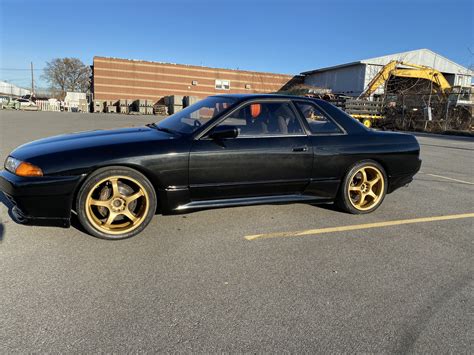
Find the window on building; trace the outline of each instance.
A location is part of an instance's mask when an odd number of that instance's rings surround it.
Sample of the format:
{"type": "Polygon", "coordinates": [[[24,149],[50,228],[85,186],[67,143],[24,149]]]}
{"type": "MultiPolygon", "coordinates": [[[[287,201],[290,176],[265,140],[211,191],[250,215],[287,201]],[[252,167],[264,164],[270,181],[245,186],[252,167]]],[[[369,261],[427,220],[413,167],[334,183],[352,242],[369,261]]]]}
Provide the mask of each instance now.
{"type": "Polygon", "coordinates": [[[229,80],[217,79],[215,81],[215,88],[219,90],[230,90],[230,82],[229,80]]]}
{"type": "Polygon", "coordinates": [[[296,105],[303,115],[307,121],[311,131],[314,134],[323,134],[342,133],[341,129],[324,113],[315,105],[307,102],[295,102],[296,105]]]}
{"type": "Polygon", "coordinates": [[[287,135],[302,134],[303,130],[299,121],[289,103],[285,102],[256,102],[245,106],[233,113],[220,124],[225,125],[231,125],[239,129],[239,136],[246,137],[244,136],[287,135]]]}

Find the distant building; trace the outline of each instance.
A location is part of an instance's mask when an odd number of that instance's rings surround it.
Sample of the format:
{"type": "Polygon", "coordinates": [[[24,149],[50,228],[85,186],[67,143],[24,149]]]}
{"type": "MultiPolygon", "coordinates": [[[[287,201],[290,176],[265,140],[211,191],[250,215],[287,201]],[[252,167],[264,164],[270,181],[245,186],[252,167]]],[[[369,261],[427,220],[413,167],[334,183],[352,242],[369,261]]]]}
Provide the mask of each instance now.
{"type": "Polygon", "coordinates": [[[30,90],[24,89],[17,86],[11,83],[6,82],[4,81],[0,81],[0,95],[2,96],[6,96],[19,97],[30,94],[30,90]]]}
{"type": "Polygon", "coordinates": [[[276,92],[286,85],[294,77],[289,75],[261,72],[214,68],[199,66],[143,61],[102,57],[94,57],[93,64],[93,78],[92,83],[94,100],[142,99],[159,100],[168,95],[193,96],[203,98],[211,95],[229,93],[265,93],[276,92]]]}
{"type": "MultiPolygon", "coordinates": [[[[441,72],[452,86],[460,86],[467,87],[471,86],[473,72],[467,68],[448,59],[443,56],[428,49],[419,49],[400,53],[362,60],[338,65],[304,72],[300,74],[305,76],[304,83],[308,85],[332,89],[333,93],[345,94],[351,96],[359,96],[379,70],[385,65],[394,60],[432,67],[441,72]]],[[[383,86],[376,91],[377,95],[383,93],[383,86]]]]}

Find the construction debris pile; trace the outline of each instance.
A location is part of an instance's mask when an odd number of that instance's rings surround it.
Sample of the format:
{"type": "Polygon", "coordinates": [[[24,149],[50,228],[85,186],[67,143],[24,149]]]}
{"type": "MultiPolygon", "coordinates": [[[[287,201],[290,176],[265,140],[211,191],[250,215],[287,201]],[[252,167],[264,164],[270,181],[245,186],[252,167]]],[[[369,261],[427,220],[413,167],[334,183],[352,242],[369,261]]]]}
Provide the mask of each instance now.
{"type": "Polygon", "coordinates": [[[454,90],[449,93],[444,93],[438,90],[432,82],[423,79],[407,78],[399,78],[393,77],[387,82],[385,95],[383,99],[384,103],[384,119],[379,122],[379,126],[389,129],[410,130],[432,132],[457,131],[471,131],[473,123],[473,106],[469,104],[472,100],[470,91],[465,91],[454,90]]]}

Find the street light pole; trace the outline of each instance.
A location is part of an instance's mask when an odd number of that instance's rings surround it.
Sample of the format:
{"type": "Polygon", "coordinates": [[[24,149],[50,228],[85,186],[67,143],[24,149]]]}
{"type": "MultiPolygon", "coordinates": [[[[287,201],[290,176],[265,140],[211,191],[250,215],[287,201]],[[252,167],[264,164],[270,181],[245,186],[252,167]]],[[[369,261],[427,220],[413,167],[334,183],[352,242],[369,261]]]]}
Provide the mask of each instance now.
{"type": "Polygon", "coordinates": [[[30,100],[34,95],[35,97],[34,90],[34,75],[33,62],[31,62],[31,95],[30,100]]]}

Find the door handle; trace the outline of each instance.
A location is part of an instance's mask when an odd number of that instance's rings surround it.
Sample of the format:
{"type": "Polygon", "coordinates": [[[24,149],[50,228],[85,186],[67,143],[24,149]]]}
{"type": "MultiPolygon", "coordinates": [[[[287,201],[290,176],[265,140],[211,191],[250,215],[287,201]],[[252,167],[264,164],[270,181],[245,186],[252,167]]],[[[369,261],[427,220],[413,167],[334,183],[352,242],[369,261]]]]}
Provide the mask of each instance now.
{"type": "Polygon", "coordinates": [[[308,147],[306,146],[303,146],[299,147],[295,147],[293,148],[293,152],[306,152],[308,151],[308,147]]]}

